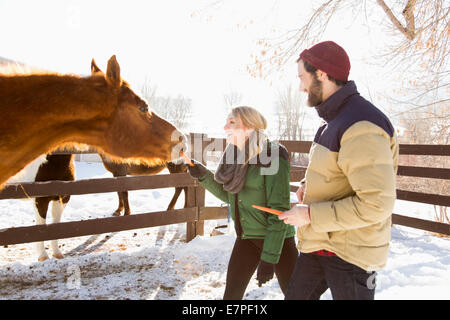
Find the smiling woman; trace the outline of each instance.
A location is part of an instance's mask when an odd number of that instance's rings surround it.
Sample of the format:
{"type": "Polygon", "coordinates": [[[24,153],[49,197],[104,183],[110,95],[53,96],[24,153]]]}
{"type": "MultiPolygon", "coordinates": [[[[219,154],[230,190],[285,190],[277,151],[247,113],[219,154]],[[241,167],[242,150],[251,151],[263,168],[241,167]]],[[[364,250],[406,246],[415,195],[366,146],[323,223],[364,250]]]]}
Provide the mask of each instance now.
{"type": "Polygon", "coordinates": [[[290,207],[289,166],[289,154],[283,146],[268,140],[264,132],[267,126],[267,122],[264,116],[254,108],[246,106],[233,108],[227,119],[224,129],[227,134],[227,146],[217,169],[214,174],[198,162],[192,160],[193,166],[186,167],[193,177],[198,179],[200,185],[222,201],[230,205],[231,216],[235,223],[237,238],[229,261],[224,299],[242,299],[252,275],[258,267],[257,278],[259,286],[268,281],[276,274],[282,291],[286,290],[297,256],[294,239],[295,231],[292,226],[285,225],[277,216],[268,214],[252,206],[259,205],[286,212],[290,207]]]}

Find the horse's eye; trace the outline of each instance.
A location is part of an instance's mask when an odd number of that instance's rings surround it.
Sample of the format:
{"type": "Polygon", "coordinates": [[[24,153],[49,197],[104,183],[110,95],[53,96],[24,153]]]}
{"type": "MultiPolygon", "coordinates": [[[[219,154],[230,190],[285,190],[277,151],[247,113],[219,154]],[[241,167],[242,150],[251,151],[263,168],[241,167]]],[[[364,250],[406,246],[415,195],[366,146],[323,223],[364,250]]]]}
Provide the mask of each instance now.
{"type": "Polygon", "coordinates": [[[140,111],[146,113],[148,112],[148,107],[144,106],[140,108],[140,111]]]}

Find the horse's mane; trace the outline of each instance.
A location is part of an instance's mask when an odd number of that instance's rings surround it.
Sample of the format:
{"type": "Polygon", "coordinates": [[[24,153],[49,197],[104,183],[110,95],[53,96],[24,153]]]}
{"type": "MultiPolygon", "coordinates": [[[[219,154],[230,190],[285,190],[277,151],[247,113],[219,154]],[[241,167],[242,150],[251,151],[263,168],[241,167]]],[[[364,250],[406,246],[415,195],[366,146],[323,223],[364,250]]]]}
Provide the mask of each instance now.
{"type": "Polygon", "coordinates": [[[47,70],[17,63],[6,63],[4,64],[0,64],[0,75],[5,76],[12,76],[23,75],[38,74],[42,75],[49,74],[58,74],[47,70]]]}

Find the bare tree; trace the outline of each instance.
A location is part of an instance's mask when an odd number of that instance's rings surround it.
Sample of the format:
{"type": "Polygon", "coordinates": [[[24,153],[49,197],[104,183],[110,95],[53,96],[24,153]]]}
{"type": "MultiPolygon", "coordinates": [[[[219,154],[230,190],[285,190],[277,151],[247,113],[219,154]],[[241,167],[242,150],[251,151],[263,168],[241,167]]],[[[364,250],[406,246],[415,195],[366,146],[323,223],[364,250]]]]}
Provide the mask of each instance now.
{"type": "Polygon", "coordinates": [[[174,124],[177,128],[182,129],[186,129],[189,125],[188,121],[192,110],[192,104],[191,99],[185,97],[181,95],[174,97],[169,96],[161,97],[155,97],[151,103],[151,106],[156,113],[160,116],[174,124]]]}
{"type": "Polygon", "coordinates": [[[260,50],[255,56],[255,60],[248,68],[249,73],[256,77],[265,77],[274,72],[282,70],[287,63],[302,50],[319,41],[326,30],[331,25],[345,13],[351,13],[354,20],[363,17],[367,26],[371,28],[385,28],[390,39],[389,44],[378,54],[374,58],[388,70],[392,70],[407,80],[402,93],[404,100],[397,99],[396,103],[400,103],[410,108],[424,108],[430,105],[449,101],[448,94],[444,91],[449,85],[448,57],[450,52],[449,47],[449,15],[450,9],[448,0],[394,0],[390,1],[380,0],[322,0],[311,13],[306,21],[296,29],[289,30],[272,39],[261,39],[258,43],[260,50]],[[380,15],[368,14],[373,11],[384,12],[379,19],[380,15]]]}
{"type": "Polygon", "coordinates": [[[152,103],[156,96],[157,87],[156,85],[152,85],[152,83],[149,77],[147,76],[146,76],[143,81],[140,88],[141,95],[146,99],[149,104],[152,103]]]}
{"type": "MultiPolygon", "coordinates": [[[[434,112],[436,108],[449,103],[448,93],[450,73],[448,68],[449,44],[449,20],[450,6],[448,0],[310,0],[309,3],[314,6],[305,19],[299,19],[300,23],[297,28],[280,32],[272,38],[263,38],[258,41],[258,50],[251,55],[255,60],[247,66],[247,71],[254,77],[266,78],[277,72],[283,73],[285,67],[292,68],[288,63],[294,60],[302,50],[321,40],[324,32],[345,20],[354,27],[383,32],[387,40],[383,46],[375,48],[369,62],[377,65],[384,70],[383,77],[390,77],[391,82],[395,81],[393,91],[376,93],[385,98],[389,104],[396,105],[396,113],[415,111],[426,108],[430,117],[441,117],[440,112],[434,112]]],[[[221,12],[226,8],[224,0],[210,0],[196,13],[209,18],[213,15],[212,11],[221,12]]],[[[303,12],[307,6],[292,6],[293,11],[303,12]]],[[[286,3],[277,0],[273,0],[273,7],[286,3]]],[[[254,23],[250,16],[250,23],[254,23]]]]}
{"type": "Polygon", "coordinates": [[[289,85],[282,90],[278,91],[277,98],[274,106],[276,115],[278,122],[278,139],[295,140],[302,140],[302,130],[305,117],[305,109],[304,102],[298,90],[289,85]]]}
{"type": "MultiPolygon", "coordinates": [[[[278,132],[277,137],[281,140],[301,140],[305,139],[304,131],[305,127],[304,126],[306,115],[306,109],[305,100],[299,90],[290,85],[278,91],[277,97],[274,106],[275,115],[278,122],[278,132]]],[[[291,154],[291,160],[297,164],[306,165],[308,161],[306,157],[300,154],[291,154]]]]}

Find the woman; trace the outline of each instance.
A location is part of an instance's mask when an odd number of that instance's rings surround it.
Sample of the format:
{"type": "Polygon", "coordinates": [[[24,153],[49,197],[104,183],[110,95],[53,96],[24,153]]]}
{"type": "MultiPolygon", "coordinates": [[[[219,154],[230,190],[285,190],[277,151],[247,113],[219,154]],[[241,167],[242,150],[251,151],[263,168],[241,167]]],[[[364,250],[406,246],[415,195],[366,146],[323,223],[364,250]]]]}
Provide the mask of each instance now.
{"type": "Polygon", "coordinates": [[[238,107],[233,109],[227,119],[224,129],[227,135],[227,146],[215,174],[208,170],[201,164],[193,160],[193,166],[187,166],[190,174],[197,179],[202,186],[221,200],[229,204],[231,208],[231,216],[234,221],[237,236],[231,256],[229,261],[224,299],[242,299],[248,284],[258,266],[257,277],[259,286],[271,279],[275,273],[283,293],[285,293],[298,255],[294,240],[295,232],[294,227],[284,224],[277,216],[255,209],[252,205],[264,206],[283,211],[290,210],[289,161],[289,154],[284,147],[268,140],[264,133],[267,126],[266,120],[256,109],[249,107],[238,107]]]}

